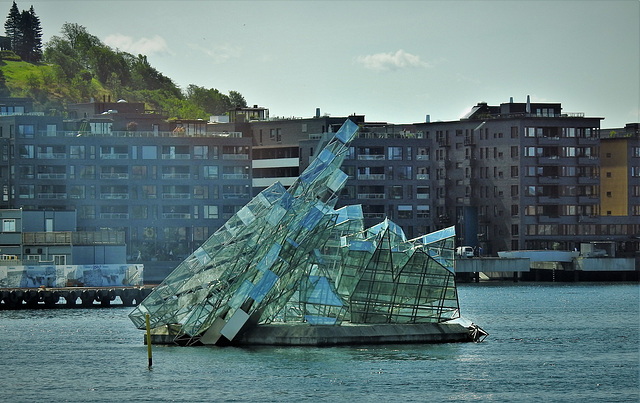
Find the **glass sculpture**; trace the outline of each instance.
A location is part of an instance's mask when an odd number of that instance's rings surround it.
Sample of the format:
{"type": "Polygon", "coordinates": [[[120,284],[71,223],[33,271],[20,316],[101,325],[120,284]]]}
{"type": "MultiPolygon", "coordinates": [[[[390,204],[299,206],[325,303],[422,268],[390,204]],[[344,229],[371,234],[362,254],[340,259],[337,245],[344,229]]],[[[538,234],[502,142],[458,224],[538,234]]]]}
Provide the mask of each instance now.
{"type": "Polygon", "coordinates": [[[438,323],[460,317],[453,264],[455,230],[451,227],[408,241],[401,228],[388,219],[371,228],[364,229],[362,207],[356,204],[335,210],[338,196],[348,177],[339,169],[359,126],[348,119],[314,160],[288,190],[277,182],[257,195],[186,259],[130,313],[129,317],[139,329],[145,329],[145,316],[149,313],[151,328],[167,326],[177,329],[175,341],[182,344],[230,342],[248,328],[276,322],[305,323],[311,326],[337,326],[345,322],[357,324],[385,324],[438,323]]]}

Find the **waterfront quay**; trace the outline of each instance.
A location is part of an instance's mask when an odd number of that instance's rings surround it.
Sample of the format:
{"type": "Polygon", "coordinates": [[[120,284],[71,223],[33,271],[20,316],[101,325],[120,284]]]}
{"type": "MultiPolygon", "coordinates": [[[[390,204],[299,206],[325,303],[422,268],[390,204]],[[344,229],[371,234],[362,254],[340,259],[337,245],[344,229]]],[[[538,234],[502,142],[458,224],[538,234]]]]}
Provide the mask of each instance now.
{"type": "Polygon", "coordinates": [[[31,309],[43,308],[47,309],[56,308],[86,308],[96,306],[102,307],[119,306],[134,306],[140,303],[152,290],[153,286],[145,286],[141,287],[78,287],[48,288],[44,287],[36,288],[10,288],[0,289],[0,310],[31,309]]]}

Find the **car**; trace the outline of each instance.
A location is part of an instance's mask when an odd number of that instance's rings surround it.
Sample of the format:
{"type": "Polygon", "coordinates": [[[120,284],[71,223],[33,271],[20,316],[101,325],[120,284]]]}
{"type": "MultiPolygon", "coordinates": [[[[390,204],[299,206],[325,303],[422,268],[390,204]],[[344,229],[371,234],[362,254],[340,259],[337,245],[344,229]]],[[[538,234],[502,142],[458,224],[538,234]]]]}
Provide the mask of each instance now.
{"type": "Polygon", "coordinates": [[[470,246],[462,246],[456,248],[456,256],[462,258],[470,258],[474,257],[474,251],[472,247],[470,246]]]}

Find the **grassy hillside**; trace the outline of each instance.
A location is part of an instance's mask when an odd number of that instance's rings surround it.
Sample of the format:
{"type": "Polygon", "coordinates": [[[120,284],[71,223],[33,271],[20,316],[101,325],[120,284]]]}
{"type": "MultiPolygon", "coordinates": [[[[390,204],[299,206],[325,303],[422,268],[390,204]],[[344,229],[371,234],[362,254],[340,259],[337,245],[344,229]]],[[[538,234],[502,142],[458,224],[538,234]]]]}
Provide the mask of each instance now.
{"type": "Polygon", "coordinates": [[[34,99],[34,108],[40,110],[61,109],[69,102],[87,102],[91,96],[99,100],[104,95],[110,95],[110,92],[103,87],[100,82],[88,74],[84,80],[77,80],[70,82],[61,78],[63,77],[58,66],[45,64],[34,64],[21,61],[3,59],[0,63],[0,70],[4,74],[5,84],[11,97],[30,97],[34,99]]]}

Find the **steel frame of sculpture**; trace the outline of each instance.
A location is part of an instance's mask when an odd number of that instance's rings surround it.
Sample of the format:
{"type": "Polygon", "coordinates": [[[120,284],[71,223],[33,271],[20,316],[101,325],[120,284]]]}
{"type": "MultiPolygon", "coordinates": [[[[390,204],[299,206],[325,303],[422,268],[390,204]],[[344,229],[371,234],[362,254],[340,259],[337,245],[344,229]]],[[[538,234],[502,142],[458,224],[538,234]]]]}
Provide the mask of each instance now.
{"type": "Polygon", "coordinates": [[[408,241],[399,226],[388,220],[364,230],[362,208],[358,205],[334,209],[339,194],[348,177],[339,169],[359,126],[348,119],[310,165],[288,190],[277,182],[256,196],[176,268],[129,316],[138,329],[145,329],[145,316],[149,313],[151,327],[179,325],[178,338],[184,345],[206,340],[207,344],[233,340],[250,326],[275,322],[305,322],[311,325],[338,325],[344,321],[364,324],[441,322],[459,317],[458,301],[453,270],[454,232],[453,227],[408,241]]]}

